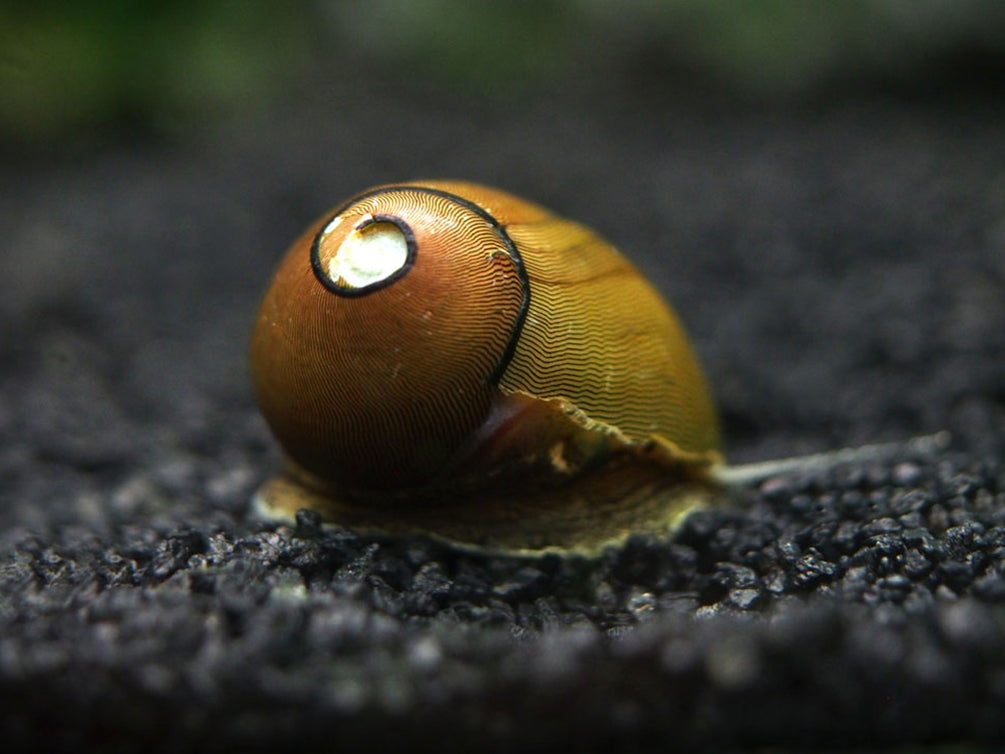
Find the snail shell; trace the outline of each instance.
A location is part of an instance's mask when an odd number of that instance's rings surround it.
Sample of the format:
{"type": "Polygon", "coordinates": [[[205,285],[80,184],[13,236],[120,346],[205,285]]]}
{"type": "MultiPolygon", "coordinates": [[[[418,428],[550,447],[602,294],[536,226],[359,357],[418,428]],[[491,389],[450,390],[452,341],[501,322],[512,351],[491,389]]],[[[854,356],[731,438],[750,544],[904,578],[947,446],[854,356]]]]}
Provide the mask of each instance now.
{"type": "Polygon", "coordinates": [[[252,375],[261,410],[288,458],[285,472],[259,490],[258,505],[268,516],[289,517],[302,507],[318,510],[326,520],[380,532],[421,532],[479,549],[532,553],[550,549],[591,551],[636,531],[663,532],[709,495],[708,470],[721,462],[716,412],[702,372],[680,323],[662,298],[627,259],[593,231],[504,192],[469,183],[428,181],[369,189],[347,201],[309,228],[286,254],[261,305],[251,343],[252,375]]]}

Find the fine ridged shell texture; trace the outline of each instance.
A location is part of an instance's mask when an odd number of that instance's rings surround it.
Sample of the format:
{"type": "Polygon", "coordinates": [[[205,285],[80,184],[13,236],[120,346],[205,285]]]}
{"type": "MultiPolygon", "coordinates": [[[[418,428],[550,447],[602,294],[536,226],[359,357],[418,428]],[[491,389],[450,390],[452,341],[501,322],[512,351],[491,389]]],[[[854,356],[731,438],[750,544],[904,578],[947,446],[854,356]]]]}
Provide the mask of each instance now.
{"type": "Polygon", "coordinates": [[[373,188],[351,199],[309,229],[286,254],[263,302],[251,343],[252,372],[262,411],[289,458],[287,472],[262,488],[258,503],[269,516],[289,516],[302,506],[319,510],[328,519],[379,532],[423,532],[473,546],[500,550],[593,549],[636,531],[668,532],[684,512],[709,500],[706,471],[721,461],[716,413],[699,366],[680,323],[659,294],[618,251],[592,231],[509,194],[473,184],[435,181],[373,188]]]}

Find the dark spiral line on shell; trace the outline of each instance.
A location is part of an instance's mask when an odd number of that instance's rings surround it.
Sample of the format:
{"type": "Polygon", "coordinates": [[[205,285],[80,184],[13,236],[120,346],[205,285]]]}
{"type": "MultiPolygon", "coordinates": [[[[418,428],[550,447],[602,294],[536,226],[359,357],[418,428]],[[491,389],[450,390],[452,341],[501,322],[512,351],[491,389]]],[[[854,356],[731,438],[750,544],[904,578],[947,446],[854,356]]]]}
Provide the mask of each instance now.
{"type": "MultiPolygon", "coordinates": [[[[508,235],[504,225],[483,208],[471,201],[455,194],[443,190],[411,184],[395,184],[381,187],[364,192],[345,201],[332,212],[311,244],[311,265],[316,278],[328,289],[332,290],[322,268],[319,256],[319,241],[325,229],[334,219],[356,203],[377,195],[399,191],[412,191],[437,196],[460,205],[476,214],[488,223],[498,235],[514,263],[523,291],[523,296],[510,337],[498,363],[486,380],[491,384],[496,385],[508,366],[516,350],[530,305],[531,290],[529,277],[517,246],[508,235]]],[[[414,241],[410,242],[409,268],[417,252],[414,248],[414,241]]]]}

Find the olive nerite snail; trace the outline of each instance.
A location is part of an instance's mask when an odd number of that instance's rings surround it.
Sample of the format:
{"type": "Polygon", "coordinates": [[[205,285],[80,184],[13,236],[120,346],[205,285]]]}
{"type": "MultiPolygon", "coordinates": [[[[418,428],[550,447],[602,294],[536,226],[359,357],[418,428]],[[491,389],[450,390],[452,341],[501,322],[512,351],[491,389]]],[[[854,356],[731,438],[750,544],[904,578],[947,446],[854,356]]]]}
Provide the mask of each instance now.
{"type": "MultiPolygon", "coordinates": [[[[287,252],[261,305],[251,341],[252,378],[263,415],[286,454],[286,469],[256,494],[258,509],[272,518],[291,518],[301,507],[316,510],[328,521],[380,533],[424,533],[473,549],[517,553],[560,551],[594,552],[635,532],[670,533],[685,513],[714,501],[724,487],[813,463],[813,457],[753,467],[727,467],[722,457],[716,410],[697,359],[673,311],[627,259],[593,231],[502,191],[459,181],[424,181],[375,187],[349,199],[307,230],[287,252]]],[[[873,455],[875,448],[852,452],[873,455]]]]}

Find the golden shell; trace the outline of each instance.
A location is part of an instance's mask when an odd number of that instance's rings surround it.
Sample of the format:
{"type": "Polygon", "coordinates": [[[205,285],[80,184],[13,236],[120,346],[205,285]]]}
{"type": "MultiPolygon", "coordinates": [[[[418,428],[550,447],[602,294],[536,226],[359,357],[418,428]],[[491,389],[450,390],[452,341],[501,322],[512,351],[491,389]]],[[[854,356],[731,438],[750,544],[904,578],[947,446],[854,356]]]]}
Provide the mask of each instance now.
{"type": "Polygon", "coordinates": [[[251,343],[252,374],[261,409],[290,462],[284,474],[263,486],[258,503],[270,516],[288,517],[301,507],[318,509],[327,520],[381,532],[421,532],[480,549],[528,552],[555,549],[591,551],[636,531],[664,531],[708,495],[704,470],[721,461],[716,413],[706,383],[683,329],[668,305],[627,259],[591,230],[502,191],[462,182],[428,181],[372,188],[345,202],[310,228],[287,252],[262,303],[251,343]]]}

